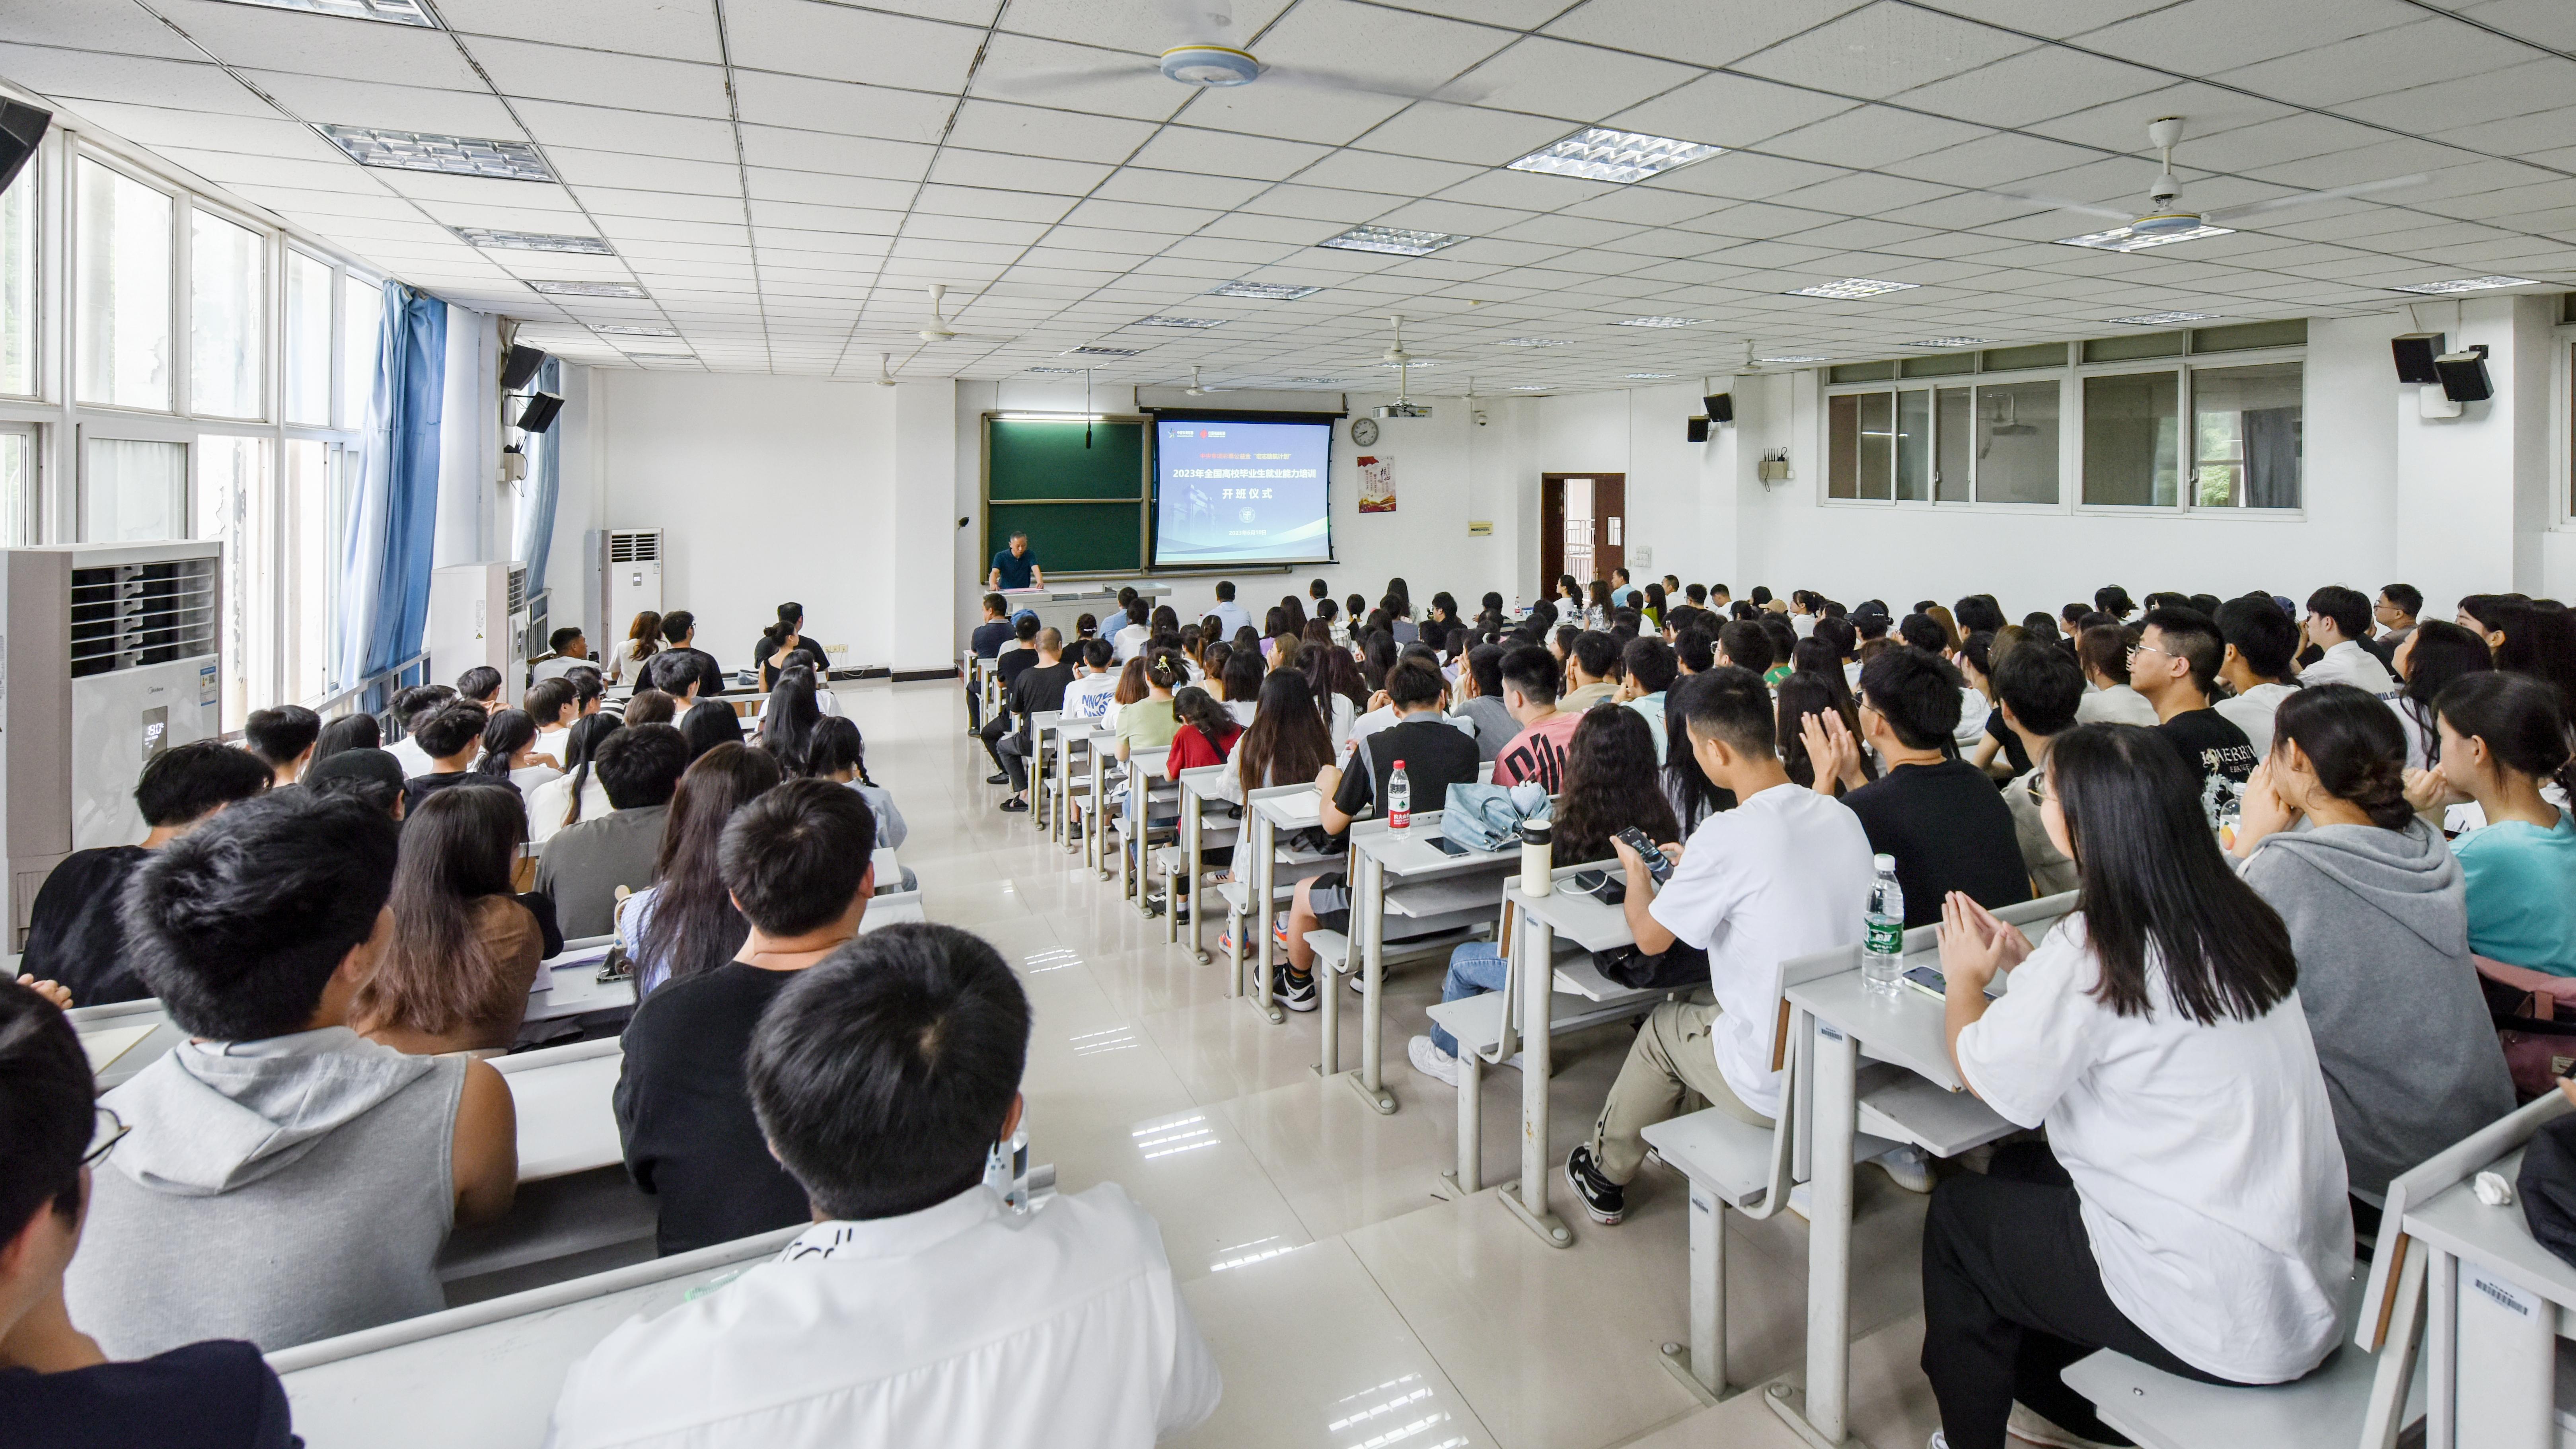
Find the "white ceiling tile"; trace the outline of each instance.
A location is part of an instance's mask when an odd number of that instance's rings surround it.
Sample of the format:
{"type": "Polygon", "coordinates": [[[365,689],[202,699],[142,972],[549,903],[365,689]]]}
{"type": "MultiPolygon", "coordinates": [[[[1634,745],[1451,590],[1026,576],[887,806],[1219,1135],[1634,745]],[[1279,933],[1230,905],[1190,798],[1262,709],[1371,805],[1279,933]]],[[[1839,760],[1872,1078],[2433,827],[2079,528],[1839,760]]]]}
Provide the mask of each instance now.
{"type": "Polygon", "coordinates": [[[732,113],[721,66],[484,37],[469,38],[471,54],[503,96],[588,105],[648,107],[655,113],[728,119],[732,113]]]}
{"type": "Polygon", "coordinates": [[[2146,68],[2061,47],[2047,46],[2013,55],[1981,67],[1897,94],[1894,104],[1988,125],[2019,126],[2168,86],[2171,78],[2146,68]]]}
{"type": "Polygon", "coordinates": [[[2270,0],[2252,7],[2229,0],[2185,0],[2178,4],[2086,33],[2081,40],[2083,47],[2182,75],[2207,75],[2421,20],[2424,12],[2403,0],[2270,0]]]}
{"type": "Polygon", "coordinates": [[[2532,42],[2562,50],[2576,50],[2576,11],[2557,0],[2487,0],[2483,3],[2448,5],[2464,16],[2532,42]]]}
{"type": "Polygon", "coordinates": [[[222,152],[208,152],[164,146],[155,153],[209,180],[223,184],[257,184],[324,189],[346,184],[346,173],[358,170],[354,163],[298,160],[222,152]]]}
{"type": "Polygon", "coordinates": [[[1856,169],[1876,169],[1993,134],[1985,128],[1879,105],[1861,106],[1761,143],[1763,153],[1856,169]]]}
{"type": "Polygon", "coordinates": [[[1662,174],[1640,186],[1734,199],[1757,199],[1828,181],[1846,174],[1838,168],[1794,159],[1740,151],[1715,157],[1662,174]]]}
{"type": "Polygon", "coordinates": [[[746,123],[739,127],[743,159],[749,165],[899,179],[918,179],[926,174],[936,149],[930,144],[900,142],[746,123]]]}
{"type": "Polygon", "coordinates": [[[914,181],[867,177],[848,177],[805,171],[752,167],[746,171],[747,195],[759,199],[893,210],[900,211],[911,204],[920,185],[914,181]]]}
{"type": "Polygon", "coordinates": [[[525,137],[504,103],[487,91],[448,90],[354,81],[332,76],[244,69],[241,75],[273,96],[300,119],[316,123],[364,126],[493,139],[521,139],[525,137]]]}
{"type": "Polygon", "coordinates": [[[576,187],[603,187],[688,193],[707,196],[740,197],[742,189],[740,168],[729,161],[721,163],[582,149],[568,146],[545,147],[546,160],[559,178],[576,187]]]}
{"type": "Polygon", "coordinates": [[[100,6],[84,0],[14,0],[5,7],[8,39],[23,45],[68,47],[107,54],[202,62],[206,57],[202,51],[139,5],[100,6]]]}
{"type": "Polygon", "coordinates": [[[180,147],[324,162],[347,162],[346,155],[307,126],[276,116],[242,116],[89,100],[78,107],[82,116],[127,140],[147,148],[180,147]]]}
{"type": "Polygon", "coordinates": [[[1049,193],[1075,198],[1091,192],[1111,175],[1114,168],[1107,164],[972,150],[957,146],[942,147],[929,175],[935,183],[1049,193]]]}
{"type": "Polygon", "coordinates": [[[438,14],[452,30],[473,35],[491,35],[710,63],[720,60],[721,52],[713,0],[545,0],[538,5],[522,0],[438,0],[438,14]]]}
{"type": "Polygon", "coordinates": [[[1133,166],[1119,168],[1092,193],[1103,199],[1162,203],[1181,202],[1230,209],[1243,206],[1268,188],[1269,183],[1241,178],[1198,176],[1133,166]]]}
{"type": "Polygon", "coordinates": [[[1223,213],[1216,210],[1101,199],[1080,202],[1063,218],[1066,226],[1101,227],[1159,233],[1174,236],[1194,232],[1223,213]]]}
{"type": "Polygon", "coordinates": [[[1193,98],[1196,89],[1161,76],[1155,57],[1006,34],[994,37],[982,64],[975,68],[972,94],[992,99],[1147,120],[1166,120],[1193,98]]]}
{"type": "Polygon", "coordinates": [[[1139,121],[970,99],[958,105],[956,121],[948,136],[950,143],[977,149],[1035,155],[1075,161],[1122,162],[1153,133],[1153,125],[1139,121]]]}
{"type": "Polygon", "coordinates": [[[1741,149],[1852,108],[1855,103],[1844,97],[1734,74],[1711,74],[1648,103],[1610,117],[1607,124],[1627,130],[1741,149]]]}
{"type": "Polygon", "coordinates": [[[936,143],[955,103],[950,98],[917,92],[757,72],[734,72],[739,118],[745,123],[928,144],[936,143]]]}
{"type": "Polygon", "coordinates": [[[2576,62],[2548,56],[2488,74],[2418,86],[2347,103],[2337,109],[2357,119],[2415,134],[2452,130],[2472,124],[2549,111],[2576,104],[2576,62]]]}
{"type": "Polygon", "coordinates": [[[1561,139],[1568,132],[1565,124],[1557,119],[1425,101],[1402,110],[1355,141],[1360,149],[1484,166],[1500,166],[1561,139]]]}
{"type": "Polygon", "coordinates": [[[1967,71],[2032,48],[2030,41],[2006,31],[1885,0],[1807,31],[1735,63],[1734,68],[1749,74],[1864,98],[1882,98],[1967,71]]]}
{"type": "Polygon", "coordinates": [[[953,92],[963,85],[985,31],[979,26],[953,24],[811,0],[725,0],[725,31],[734,66],[841,80],[953,92]]]}
{"type": "Polygon", "coordinates": [[[734,164],[736,149],[731,126],[722,120],[523,99],[511,105],[532,138],[545,148],[572,147],[600,153],[625,153],[643,157],[664,157],[726,165],[734,164]]]}
{"type": "Polygon", "coordinates": [[[1542,37],[1529,37],[1486,60],[1444,92],[1492,109],[1532,113],[1584,124],[1628,108],[1697,78],[1702,72],[1695,67],[1542,37]]]}
{"type": "Polygon", "coordinates": [[[2080,145],[2088,145],[2123,154],[2148,154],[2147,123],[2153,119],[2169,115],[2185,117],[2189,134],[2210,135],[2296,114],[2295,109],[2277,102],[2189,80],[2138,96],[2122,98],[2025,125],[2022,129],[2080,145]]]}
{"type": "Polygon", "coordinates": [[[2218,80],[2294,104],[2333,107],[2354,99],[2462,77],[2502,71],[2536,58],[2530,48],[2447,17],[2400,25],[2218,74],[2218,80]]]}
{"type": "Polygon", "coordinates": [[[1590,0],[1544,28],[1547,34],[1624,50],[1646,48],[1674,60],[1705,66],[1725,66],[1782,40],[1861,8],[1868,0],[1781,0],[1756,6],[1717,6],[1701,0],[1590,0]]]}
{"type": "Polygon", "coordinates": [[[1327,146],[1180,126],[1162,128],[1136,153],[1131,164],[1171,171],[1279,181],[1295,174],[1330,152],[1327,146]]]}
{"type": "Polygon", "coordinates": [[[591,215],[602,218],[615,216],[661,218],[738,223],[744,218],[744,202],[739,196],[703,195],[661,191],[647,191],[602,187],[574,187],[578,199],[591,215]]]}
{"type": "Polygon", "coordinates": [[[1054,194],[932,184],[924,187],[913,208],[916,214],[991,219],[999,221],[1054,222],[1073,206],[1074,198],[1054,194]]]}
{"type": "Polygon", "coordinates": [[[1409,104],[1404,98],[1347,89],[1329,88],[1299,80],[1266,78],[1263,83],[1202,92],[1179,113],[1179,119],[1193,125],[1248,135],[1344,145],[1409,104]]]}
{"type": "Polygon", "coordinates": [[[2170,6],[2175,0],[1918,0],[1931,8],[2005,28],[2056,38],[2072,37],[2136,15],[2170,6]]]}
{"type": "Polygon", "coordinates": [[[1440,191],[1440,199],[1487,205],[1509,206],[1528,211],[1550,211],[1588,201],[1608,193],[1628,188],[1617,184],[1539,173],[1493,168],[1440,191]]]}
{"type": "Polygon", "coordinates": [[[580,206],[567,189],[557,184],[427,172],[375,169],[374,174],[392,192],[418,200],[430,200],[577,214],[580,206]]]}
{"type": "Polygon", "coordinates": [[[352,21],[343,18],[215,0],[160,0],[157,9],[219,60],[232,65],[278,70],[321,71],[355,80],[465,90],[482,88],[451,35],[438,29],[352,21]]]}
{"type": "Polygon", "coordinates": [[[420,213],[411,202],[379,189],[342,191],[272,185],[232,183],[227,187],[236,194],[296,222],[330,217],[417,218],[420,213]]]}
{"type": "Polygon", "coordinates": [[[241,115],[272,116],[276,111],[215,65],[0,42],[0,76],[41,95],[68,100],[99,100],[241,115]]]}

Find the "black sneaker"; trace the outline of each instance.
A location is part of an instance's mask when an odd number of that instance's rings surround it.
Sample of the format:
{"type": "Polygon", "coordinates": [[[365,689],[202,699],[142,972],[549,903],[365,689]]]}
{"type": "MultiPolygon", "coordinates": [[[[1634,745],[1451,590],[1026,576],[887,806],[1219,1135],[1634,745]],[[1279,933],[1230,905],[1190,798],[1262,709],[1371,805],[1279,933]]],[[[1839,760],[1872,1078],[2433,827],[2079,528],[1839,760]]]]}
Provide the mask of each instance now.
{"type": "Polygon", "coordinates": [[[998,808],[1002,811],[1015,813],[1026,812],[1030,807],[1027,801],[1016,796],[1000,803],[998,808]]]}
{"type": "Polygon", "coordinates": [[[1299,974],[1291,968],[1281,967],[1274,988],[1274,996],[1289,1010],[1299,1012],[1314,1012],[1317,1008],[1319,997],[1318,987],[1312,974],[1299,974]]]}
{"type": "Polygon", "coordinates": [[[1567,1181],[1574,1192],[1582,1201],[1588,1214],[1596,1223],[1614,1225],[1622,1221],[1625,1215],[1624,1188],[1600,1173],[1587,1146],[1577,1146],[1569,1155],[1564,1170],[1567,1181]]]}
{"type": "Polygon", "coordinates": [[[1005,773],[997,773],[986,778],[985,783],[989,785],[1003,785],[1009,783],[1009,776],[1005,773]]]}

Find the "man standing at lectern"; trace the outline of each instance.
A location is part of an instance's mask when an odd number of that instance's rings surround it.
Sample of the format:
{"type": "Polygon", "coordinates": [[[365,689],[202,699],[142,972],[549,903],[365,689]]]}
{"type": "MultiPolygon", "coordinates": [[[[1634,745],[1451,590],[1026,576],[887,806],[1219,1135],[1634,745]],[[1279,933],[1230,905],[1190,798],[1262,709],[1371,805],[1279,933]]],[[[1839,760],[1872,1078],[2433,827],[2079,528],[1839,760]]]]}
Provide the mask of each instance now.
{"type": "Polygon", "coordinates": [[[998,591],[1021,590],[1044,587],[1042,570],[1029,545],[1028,535],[1024,532],[1014,532],[1009,536],[1007,548],[994,554],[988,579],[988,588],[998,591]]]}

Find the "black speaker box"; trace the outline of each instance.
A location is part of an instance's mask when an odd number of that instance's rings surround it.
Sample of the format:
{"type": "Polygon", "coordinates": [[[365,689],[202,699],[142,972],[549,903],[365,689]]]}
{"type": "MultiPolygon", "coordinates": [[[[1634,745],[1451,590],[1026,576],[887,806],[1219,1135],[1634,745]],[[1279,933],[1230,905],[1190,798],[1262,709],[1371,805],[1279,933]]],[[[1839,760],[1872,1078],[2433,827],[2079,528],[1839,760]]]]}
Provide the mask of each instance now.
{"type": "Polygon", "coordinates": [[[1704,416],[1691,416],[1688,420],[1688,440],[1697,443],[1709,441],[1711,418],[1704,416]]]}
{"type": "Polygon", "coordinates": [[[0,100],[0,191],[5,191],[27,164],[50,123],[51,112],[12,101],[0,100]]]}
{"type": "Polygon", "coordinates": [[[516,425],[521,430],[533,434],[546,432],[555,420],[564,401],[559,395],[540,393],[533,396],[520,412],[516,425]]]}
{"type": "Polygon", "coordinates": [[[523,345],[513,345],[505,357],[500,380],[505,391],[521,390],[533,382],[547,355],[541,349],[523,345]]]}
{"type": "Polygon", "coordinates": [[[2434,360],[2446,351],[2446,333],[2433,332],[2398,335],[2391,340],[2398,380],[2407,384],[2436,384],[2443,381],[2434,360]]]}
{"type": "Polygon", "coordinates": [[[2463,403],[2490,400],[2494,393],[2486,362],[2485,348],[2480,346],[2472,350],[2436,357],[2435,364],[2439,381],[2449,401],[2463,403]]]}
{"type": "Polygon", "coordinates": [[[1715,423],[1731,423],[1734,418],[1731,394],[1722,393],[1708,396],[1704,399],[1708,417],[1715,423]]]}

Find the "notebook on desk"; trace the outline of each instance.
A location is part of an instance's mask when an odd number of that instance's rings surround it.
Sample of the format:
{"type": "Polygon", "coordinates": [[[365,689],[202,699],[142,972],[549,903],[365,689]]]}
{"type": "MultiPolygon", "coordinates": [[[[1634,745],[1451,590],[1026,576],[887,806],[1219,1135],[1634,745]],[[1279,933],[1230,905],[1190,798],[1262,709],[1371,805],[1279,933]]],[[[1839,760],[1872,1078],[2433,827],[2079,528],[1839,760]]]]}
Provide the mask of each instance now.
{"type": "Polygon", "coordinates": [[[1320,822],[1321,797],[1319,792],[1310,792],[1298,795],[1278,797],[1275,808],[1286,823],[1292,826],[1314,825],[1320,822]]]}
{"type": "Polygon", "coordinates": [[[140,1025],[110,1027],[81,1035],[81,1042],[93,1074],[100,1073],[152,1033],[158,1024],[148,1022],[140,1025]]]}

